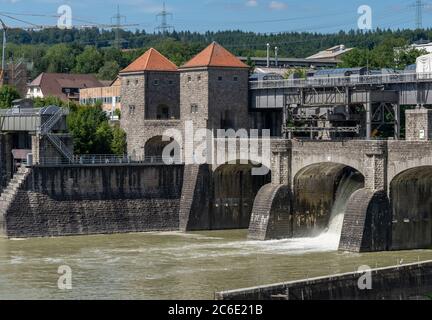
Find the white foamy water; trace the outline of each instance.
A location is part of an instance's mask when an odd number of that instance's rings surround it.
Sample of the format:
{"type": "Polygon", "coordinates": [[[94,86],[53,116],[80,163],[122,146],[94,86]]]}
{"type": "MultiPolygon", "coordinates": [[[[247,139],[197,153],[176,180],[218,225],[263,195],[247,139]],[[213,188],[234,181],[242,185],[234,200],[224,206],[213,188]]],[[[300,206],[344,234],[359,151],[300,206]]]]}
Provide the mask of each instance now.
{"type": "Polygon", "coordinates": [[[346,208],[349,200],[353,193],[363,187],[363,183],[353,178],[357,173],[351,173],[350,175],[343,178],[340,183],[337,190],[334,204],[332,210],[329,224],[328,229],[317,238],[322,242],[324,246],[337,250],[339,246],[344,220],[346,208]]]}

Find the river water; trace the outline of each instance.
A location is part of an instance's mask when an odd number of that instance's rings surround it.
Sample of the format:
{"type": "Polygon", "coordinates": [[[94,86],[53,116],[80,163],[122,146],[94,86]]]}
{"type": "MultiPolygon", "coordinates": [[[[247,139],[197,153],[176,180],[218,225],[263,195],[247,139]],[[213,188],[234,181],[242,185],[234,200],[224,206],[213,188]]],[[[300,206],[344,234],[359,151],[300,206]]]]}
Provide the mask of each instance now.
{"type": "Polygon", "coordinates": [[[188,234],[174,233],[154,233],[107,235],[78,237],[14,240],[0,239],[0,299],[196,299],[213,299],[215,291],[240,288],[344,272],[351,272],[363,265],[378,267],[394,265],[399,262],[408,263],[432,259],[432,250],[362,254],[336,252],[338,236],[327,233],[315,238],[260,242],[246,240],[247,232],[242,230],[229,231],[201,232],[188,234]],[[57,282],[60,275],[56,273],[60,265],[68,265],[72,270],[72,290],[63,291],[58,289],[57,282]]]}

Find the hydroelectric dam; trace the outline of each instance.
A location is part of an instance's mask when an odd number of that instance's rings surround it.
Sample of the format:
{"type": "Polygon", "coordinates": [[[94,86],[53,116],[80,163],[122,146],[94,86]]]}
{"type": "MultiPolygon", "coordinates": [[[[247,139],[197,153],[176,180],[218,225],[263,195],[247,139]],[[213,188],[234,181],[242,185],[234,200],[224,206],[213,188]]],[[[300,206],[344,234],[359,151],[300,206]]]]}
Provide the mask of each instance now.
{"type": "MultiPolygon", "coordinates": [[[[9,110],[2,110],[0,114],[0,186],[0,235],[7,238],[18,238],[127,233],[155,231],[189,231],[247,229],[249,240],[263,240],[314,237],[335,233],[341,251],[365,252],[431,248],[432,243],[432,110],[428,110],[432,75],[389,75],[385,77],[347,77],[273,82],[249,82],[249,68],[217,43],[213,44],[179,69],[154,49],[145,53],[144,60],[158,62],[158,69],[152,69],[153,64],[133,64],[121,72],[122,114],[120,125],[127,132],[127,156],[95,155],[74,155],[72,137],[67,132],[67,110],[53,106],[37,109],[23,101],[9,110]],[[188,123],[214,133],[218,130],[270,129],[270,160],[263,164],[263,154],[250,153],[245,160],[237,147],[235,155],[227,149],[212,149],[211,157],[231,159],[223,164],[188,164],[182,157],[172,165],[164,162],[163,151],[168,144],[178,143],[178,150],[187,149],[181,143],[188,123]],[[258,166],[268,167],[268,175],[253,175],[252,171],[258,166]],[[168,130],[182,132],[179,137],[168,134],[168,130]],[[414,107],[402,112],[401,105],[414,107]]],[[[261,145],[266,140],[261,137],[246,139],[237,136],[236,144],[261,145]]],[[[211,144],[221,139],[211,136],[211,144]]]]}

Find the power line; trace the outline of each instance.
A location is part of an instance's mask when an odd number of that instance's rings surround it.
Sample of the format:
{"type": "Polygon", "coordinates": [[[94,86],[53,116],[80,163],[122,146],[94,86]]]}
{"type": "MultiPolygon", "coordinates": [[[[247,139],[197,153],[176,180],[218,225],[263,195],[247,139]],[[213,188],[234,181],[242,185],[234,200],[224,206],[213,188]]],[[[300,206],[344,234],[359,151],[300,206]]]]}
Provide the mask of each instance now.
{"type": "Polygon", "coordinates": [[[161,24],[157,27],[155,29],[163,34],[167,34],[168,33],[172,30],[173,32],[174,28],[174,27],[170,25],[168,25],[167,19],[170,15],[172,19],[172,13],[168,12],[166,9],[165,3],[164,1],[162,11],[156,15],[157,20],[160,16],[161,20],[161,24]]]}

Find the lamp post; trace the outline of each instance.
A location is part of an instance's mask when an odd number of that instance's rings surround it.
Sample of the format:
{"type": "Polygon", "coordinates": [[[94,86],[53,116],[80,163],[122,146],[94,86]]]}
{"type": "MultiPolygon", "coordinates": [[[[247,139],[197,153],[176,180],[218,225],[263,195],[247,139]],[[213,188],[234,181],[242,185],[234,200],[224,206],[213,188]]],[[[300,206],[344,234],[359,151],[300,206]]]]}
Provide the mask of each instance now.
{"type": "Polygon", "coordinates": [[[2,56],[1,67],[2,71],[4,72],[5,68],[5,59],[6,41],[6,35],[7,27],[3,21],[4,20],[0,19],[0,22],[2,26],[3,32],[2,52],[2,56]]]}
{"type": "Polygon", "coordinates": [[[267,43],[267,68],[270,68],[270,45],[271,44],[267,43]]]}

